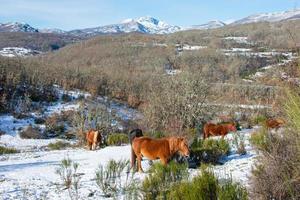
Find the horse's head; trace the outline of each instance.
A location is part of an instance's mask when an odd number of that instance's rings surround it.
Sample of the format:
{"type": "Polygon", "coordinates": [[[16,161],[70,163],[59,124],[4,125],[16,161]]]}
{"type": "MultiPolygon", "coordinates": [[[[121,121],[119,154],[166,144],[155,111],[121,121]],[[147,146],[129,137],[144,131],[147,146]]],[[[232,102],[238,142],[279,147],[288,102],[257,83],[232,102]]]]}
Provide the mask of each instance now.
{"type": "Polygon", "coordinates": [[[178,149],[179,153],[184,156],[188,157],[190,154],[189,148],[188,145],[187,139],[182,137],[178,137],[177,139],[178,149]]]}
{"type": "Polygon", "coordinates": [[[228,130],[231,131],[236,132],[237,131],[236,124],[234,123],[229,123],[227,126],[228,130]]]}

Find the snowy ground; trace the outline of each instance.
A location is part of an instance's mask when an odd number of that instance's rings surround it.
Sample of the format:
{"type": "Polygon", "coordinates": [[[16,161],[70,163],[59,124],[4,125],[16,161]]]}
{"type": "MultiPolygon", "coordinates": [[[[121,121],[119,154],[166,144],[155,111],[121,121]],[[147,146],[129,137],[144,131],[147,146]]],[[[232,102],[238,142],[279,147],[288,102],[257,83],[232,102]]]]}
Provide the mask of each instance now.
{"type": "Polygon", "coordinates": [[[42,52],[31,50],[32,49],[28,49],[20,47],[5,47],[0,50],[0,56],[11,57],[22,56],[22,57],[26,56],[30,56],[39,54],[42,52]]]}
{"type": "MultiPolygon", "coordinates": [[[[108,147],[94,151],[88,151],[82,148],[64,150],[50,151],[36,151],[0,156],[0,192],[2,199],[67,199],[67,191],[56,186],[60,181],[59,177],[55,172],[62,159],[68,158],[80,164],[78,172],[83,174],[82,176],[80,194],[82,199],[86,199],[103,198],[101,193],[94,179],[96,170],[100,164],[105,165],[111,159],[117,160],[126,159],[130,160],[130,145],[116,147],[108,147]],[[94,196],[90,198],[87,197],[91,192],[95,192],[94,196]]],[[[255,160],[256,154],[250,145],[248,138],[255,129],[241,130],[239,133],[245,137],[247,154],[242,156],[235,153],[234,147],[232,147],[232,152],[229,156],[222,159],[223,165],[213,166],[213,171],[217,174],[219,178],[226,178],[231,177],[235,180],[247,186],[252,165],[255,160]]],[[[149,168],[148,161],[144,160],[142,163],[145,171],[149,168]]],[[[147,173],[142,174],[138,173],[134,176],[139,179],[143,179],[147,173]]],[[[198,174],[199,170],[195,169],[190,170],[191,176],[198,174]]],[[[232,140],[232,135],[230,134],[225,138],[230,141],[232,140]]]]}
{"type": "MultiPolygon", "coordinates": [[[[21,199],[68,199],[68,192],[58,185],[61,181],[59,176],[55,172],[63,158],[68,158],[80,164],[78,171],[81,175],[80,187],[79,191],[80,195],[80,199],[104,199],[103,195],[95,182],[95,172],[99,165],[105,165],[110,159],[119,160],[124,159],[129,160],[131,151],[129,145],[117,147],[108,147],[94,151],[89,151],[83,148],[71,148],[63,150],[48,151],[45,147],[50,143],[56,142],[58,139],[21,139],[18,134],[19,129],[34,123],[34,117],[38,117],[38,113],[32,113],[32,117],[25,119],[16,119],[9,114],[0,116],[0,130],[4,130],[6,134],[0,137],[0,146],[13,147],[21,151],[21,153],[13,154],[0,155],[0,200],[21,199]],[[91,197],[88,197],[91,193],[95,194],[91,197]]],[[[235,153],[235,149],[232,143],[233,135],[229,133],[225,138],[232,144],[232,151],[229,156],[222,158],[223,165],[214,166],[213,170],[219,178],[225,178],[232,177],[234,181],[239,182],[248,187],[249,182],[249,176],[251,172],[251,168],[255,160],[256,154],[249,143],[249,137],[256,128],[252,129],[238,131],[245,139],[247,154],[242,156],[235,153]]],[[[64,110],[76,110],[79,106],[76,98],[83,96],[86,98],[91,95],[78,91],[63,91],[56,85],[60,97],[67,92],[73,99],[71,102],[64,103],[61,100],[51,105],[47,106],[45,114],[49,115],[60,112],[64,110]]],[[[116,113],[117,116],[125,120],[132,119],[138,119],[142,117],[139,112],[120,103],[108,100],[107,98],[100,97],[95,99],[96,103],[105,103],[109,105],[109,111],[116,113]]],[[[148,173],[137,173],[134,177],[139,180],[143,179],[148,173]]],[[[149,164],[147,160],[143,160],[142,164],[145,172],[149,168],[149,164]]],[[[191,176],[198,174],[200,170],[194,169],[189,169],[191,176]]],[[[63,140],[69,142],[71,141],[63,140]]]]}

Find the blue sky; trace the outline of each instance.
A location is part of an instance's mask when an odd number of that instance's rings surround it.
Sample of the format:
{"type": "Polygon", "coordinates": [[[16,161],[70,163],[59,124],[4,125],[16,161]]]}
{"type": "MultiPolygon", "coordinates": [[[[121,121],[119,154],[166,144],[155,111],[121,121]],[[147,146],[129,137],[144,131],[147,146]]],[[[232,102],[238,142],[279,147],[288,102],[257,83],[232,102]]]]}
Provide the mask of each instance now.
{"type": "Polygon", "coordinates": [[[0,0],[0,23],[16,21],[21,22],[26,22],[35,27],[40,28],[58,28],[68,30],[79,28],[85,28],[117,23],[127,18],[136,18],[142,16],[152,16],[171,24],[183,26],[202,24],[215,19],[226,21],[243,18],[249,15],[258,13],[290,10],[300,6],[300,0],[202,0],[112,0],[0,0]]]}

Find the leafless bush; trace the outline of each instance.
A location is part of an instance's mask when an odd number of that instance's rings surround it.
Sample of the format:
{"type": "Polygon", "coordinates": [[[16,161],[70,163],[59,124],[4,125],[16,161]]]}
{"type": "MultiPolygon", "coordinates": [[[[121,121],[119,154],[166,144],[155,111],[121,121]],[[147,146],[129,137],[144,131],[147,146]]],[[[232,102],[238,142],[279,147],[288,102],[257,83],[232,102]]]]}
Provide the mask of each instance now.
{"type": "Polygon", "coordinates": [[[87,130],[94,129],[100,131],[100,132],[104,138],[106,137],[108,133],[112,130],[112,118],[111,114],[108,110],[108,107],[105,105],[99,105],[93,104],[86,106],[82,103],[77,113],[74,117],[73,122],[73,126],[75,127],[79,141],[80,145],[85,143],[85,134],[87,130]]]}
{"type": "Polygon", "coordinates": [[[144,111],[148,126],[155,130],[160,130],[170,128],[177,132],[181,132],[184,127],[192,127],[201,120],[198,118],[212,112],[208,112],[206,103],[209,93],[209,89],[207,86],[200,78],[198,79],[189,75],[182,75],[184,76],[172,77],[166,80],[163,80],[153,88],[151,93],[149,95],[149,101],[148,105],[144,111]]]}
{"type": "Polygon", "coordinates": [[[43,134],[41,133],[40,129],[36,127],[28,126],[27,128],[19,133],[20,137],[24,139],[40,139],[45,138],[43,134]]]}

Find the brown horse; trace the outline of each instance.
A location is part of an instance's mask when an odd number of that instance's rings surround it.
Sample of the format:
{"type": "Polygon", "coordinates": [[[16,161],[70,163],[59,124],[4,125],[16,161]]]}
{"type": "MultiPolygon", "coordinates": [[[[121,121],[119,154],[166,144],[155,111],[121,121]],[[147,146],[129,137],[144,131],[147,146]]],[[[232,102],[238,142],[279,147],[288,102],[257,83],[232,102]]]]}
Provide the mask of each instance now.
{"type": "Polygon", "coordinates": [[[98,145],[99,147],[101,140],[101,133],[100,135],[99,131],[90,130],[86,133],[86,137],[87,145],[90,151],[91,150],[95,150],[98,145]]]}
{"type": "Polygon", "coordinates": [[[237,129],[234,123],[215,124],[213,123],[206,123],[204,126],[203,130],[204,134],[203,135],[203,139],[205,139],[211,136],[222,136],[222,138],[225,138],[223,137],[229,133],[227,132],[233,131],[237,131],[237,129]]]}
{"type": "Polygon", "coordinates": [[[165,165],[169,162],[173,155],[178,152],[184,156],[189,156],[189,150],[188,146],[187,141],[185,138],[181,137],[177,137],[173,136],[174,137],[167,137],[159,139],[154,139],[147,137],[135,137],[132,143],[132,154],[131,167],[132,169],[135,165],[136,161],[137,158],[138,172],[143,172],[141,165],[141,160],[143,156],[146,157],[151,160],[160,159],[161,163],[165,165]]]}
{"type": "Polygon", "coordinates": [[[277,118],[273,118],[275,119],[270,119],[266,120],[266,124],[267,128],[272,129],[277,129],[281,127],[285,124],[285,121],[283,119],[277,118]]]}

